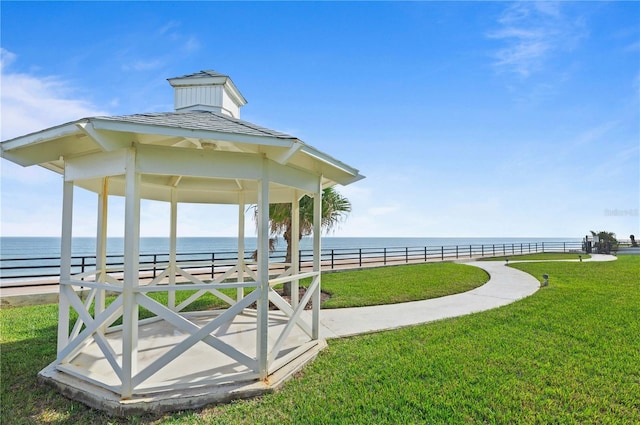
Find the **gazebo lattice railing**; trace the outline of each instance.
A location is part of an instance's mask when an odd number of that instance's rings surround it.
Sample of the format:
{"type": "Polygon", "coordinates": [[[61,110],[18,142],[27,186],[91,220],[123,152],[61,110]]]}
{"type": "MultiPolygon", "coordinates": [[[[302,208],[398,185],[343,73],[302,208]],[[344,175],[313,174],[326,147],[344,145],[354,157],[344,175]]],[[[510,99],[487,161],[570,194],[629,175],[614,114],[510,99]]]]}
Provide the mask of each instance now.
{"type": "MultiPolygon", "coordinates": [[[[143,386],[144,382],[198,342],[203,342],[246,367],[248,371],[242,374],[243,378],[259,377],[257,356],[240,351],[212,335],[217,329],[230,323],[239,315],[255,316],[257,310],[249,307],[260,298],[261,284],[255,281],[256,273],[246,264],[238,263],[213,280],[205,282],[185,271],[178,265],[169,264],[149,283],[140,286],[136,299],[138,305],[155,315],[138,321],[142,325],[164,320],[187,335],[183,341],[142,369],[133,377],[132,392],[163,389],[143,386]],[[228,304],[229,308],[225,310],[216,310],[217,317],[205,325],[193,323],[188,317],[198,317],[198,312],[179,314],[206,294],[211,294],[228,304]],[[148,295],[152,293],[170,293],[180,291],[196,291],[177,305],[165,305],[148,295]],[[242,296],[235,299],[220,291],[225,289],[241,290],[242,296]],[[173,278],[181,277],[188,280],[174,284],[166,284],[173,269],[175,274],[173,278]],[[254,280],[244,281],[238,278],[241,266],[245,276],[254,280]],[[244,291],[248,288],[254,288],[246,297],[244,291]],[[234,278],[235,282],[227,281],[234,278]]],[[[60,352],[56,360],[59,370],[80,378],[86,378],[87,371],[73,365],[74,358],[81,354],[82,349],[93,343],[97,345],[111,368],[120,381],[120,385],[108,384],[97,379],[89,379],[92,383],[115,392],[121,392],[123,382],[122,369],[116,350],[104,335],[122,331],[122,325],[113,325],[123,315],[122,282],[108,272],[121,272],[113,267],[109,270],[94,269],[73,276],[67,282],[61,282],[61,290],[78,316],[68,336],[68,343],[60,352]],[[106,307],[99,304],[105,293],[118,294],[106,307]],[[90,288],[84,301],[74,289],[90,288]],[[105,281],[86,280],[92,277],[99,278],[105,281]]],[[[292,275],[294,268],[290,266],[278,276],[269,280],[269,300],[282,314],[286,324],[268,351],[268,364],[277,369],[279,363],[286,363],[288,357],[296,357],[297,351],[309,349],[303,346],[286,356],[278,357],[287,338],[295,326],[299,327],[309,338],[313,338],[313,327],[301,314],[319,287],[319,272],[308,272],[292,275]],[[289,303],[274,290],[275,286],[290,282],[296,282],[306,278],[312,278],[304,297],[298,302],[289,303]]],[[[212,311],[207,311],[204,315],[211,315],[212,311]]],[[[206,261],[197,265],[208,265],[206,261]]]]}

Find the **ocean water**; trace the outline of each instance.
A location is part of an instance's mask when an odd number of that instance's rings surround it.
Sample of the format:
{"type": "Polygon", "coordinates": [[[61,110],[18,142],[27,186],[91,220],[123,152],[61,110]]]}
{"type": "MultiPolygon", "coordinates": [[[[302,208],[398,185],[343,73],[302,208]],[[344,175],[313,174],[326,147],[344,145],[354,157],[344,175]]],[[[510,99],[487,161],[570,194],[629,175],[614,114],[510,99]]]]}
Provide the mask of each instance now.
{"type": "MultiPolygon", "coordinates": [[[[544,242],[580,242],[581,238],[353,238],[323,237],[322,244],[323,259],[331,258],[335,255],[357,255],[359,248],[361,257],[381,257],[384,248],[390,251],[400,252],[406,248],[419,249],[426,247],[431,251],[449,247],[456,251],[456,246],[460,246],[463,251],[471,246],[512,246],[540,244],[544,242]]],[[[60,237],[1,237],[0,242],[0,280],[7,282],[26,280],[39,277],[59,275],[60,258],[60,237]]],[[[211,260],[213,255],[218,262],[237,258],[237,237],[184,237],[177,240],[177,248],[178,260],[211,260]]],[[[96,245],[96,238],[81,237],[72,239],[72,273],[78,273],[85,270],[83,264],[90,268],[95,261],[96,245]]],[[[145,237],[140,240],[141,262],[168,261],[169,238],[145,237]]],[[[111,264],[123,264],[124,238],[107,238],[107,262],[111,264]]],[[[311,255],[313,238],[303,238],[299,245],[303,256],[311,255]]],[[[256,248],[257,238],[245,238],[245,252],[248,256],[256,248]]],[[[286,245],[281,237],[272,257],[282,258],[286,245]]]]}
{"type": "MultiPolygon", "coordinates": [[[[552,242],[581,242],[581,238],[560,237],[556,238],[412,238],[405,237],[399,238],[374,238],[322,237],[322,250],[341,249],[374,248],[431,247],[450,246],[489,245],[552,242]]],[[[0,237],[0,260],[6,260],[18,258],[35,258],[60,257],[60,238],[54,237],[0,237]]],[[[177,253],[212,253],[237,252],[237,237],[182,237],[177,239],[177,253]]],[[[140,241],[140,254],[167,254],[169,250],[169,238],[155,237],[143,237],[140,241]]],[[[89,237],[73,238],[72,251],[73,256],[95,255],[96,249],[96,239],[89,237]]],[[[122,255],[124,248],[124,238],[107,238],[107,255],[122,255]]],[[[254,251],[257,241],[255,237],[245,238],[245,252],[254,251]]],[[[312,250],[312,238],[303,238],[300,243],[300,250],[312,250]]],[[[276,247],[277,250],[284,250],[287,246],[281,237],[276,247]]]]}

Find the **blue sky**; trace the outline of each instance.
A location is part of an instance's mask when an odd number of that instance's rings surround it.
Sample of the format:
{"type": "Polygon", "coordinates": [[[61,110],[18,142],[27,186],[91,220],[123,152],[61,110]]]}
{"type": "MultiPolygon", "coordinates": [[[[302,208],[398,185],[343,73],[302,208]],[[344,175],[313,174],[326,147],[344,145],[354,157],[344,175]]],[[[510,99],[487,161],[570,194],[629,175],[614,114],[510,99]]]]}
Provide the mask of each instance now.
{"type": "MultiPolygon", "coordinates": [[[[368,178],[339,190],[353,202],[353,213],[332,236],[501,237],[580,237],[592,230],[609,230],[624,238],[640,234],[640,2],[357,2],[351,3],[97,2],[1,2],[2,85],[1,90],[2,141],[83,117],[173,110],[173,93],[166,79],[210,68],[230,76],[249,103],[242,110],[242,119],[290,134],[359,169],[368,178]]],[[[61,177],[36,167],[24,169],[2,159],[1,235],[60,235],[61,177]]],[[[230,208],[180,205],[180,236],[234,236],[235,214],[230,208]],[[211,216],[211,208],[219,208],[225,218],[203,225],[202,215],[211,216]]],[[[95,235],[95,195],[77,191],[73,235],[95,235]]],[[[168,235],[168,206],[149,202],[143,204],[143,237],[168,235]]],[[[121,235],[122,201],[111,201],[109,235],[121,235]]]]}

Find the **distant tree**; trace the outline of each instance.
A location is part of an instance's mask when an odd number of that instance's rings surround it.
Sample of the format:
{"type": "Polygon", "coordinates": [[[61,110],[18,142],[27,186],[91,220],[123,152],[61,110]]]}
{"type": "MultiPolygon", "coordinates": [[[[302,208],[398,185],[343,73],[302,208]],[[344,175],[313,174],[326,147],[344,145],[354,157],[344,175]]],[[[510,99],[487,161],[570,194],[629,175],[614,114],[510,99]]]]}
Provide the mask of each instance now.
{"type": "Polygon", "coordinates": [[[609,254],[612,251],[617,251],[618,247],[618,242],[615,233],[611,232],[601,231],[597,232],[593,231],[590,231],[593,237],[598,237],[599,241],[596,245],[599,253],[609,254]]]}
{"type": "MultiPolygon", "coordinates": [[[[293,235],[291,216],[292,207],[291,203],[283,203],[271,204],[269,210],[269,230],[271,237],[269,243],[270,252],[274,250],[276,238],[282,236],[286,244],[286,253],[285,262],[290,263],[292,258],[291,245],[292,237],[297,237],[299,241],[304,236],[312,235],[313,229],[314,199],[306,195],[299,200],[300,217],[299,222],[299,235],[293,235]]],[[[351,202],[332,187],[323,190],[322,199],[321,227],[323,231],[328,232],[335,229],[338,224],[345,219],[351,211],[351,202]]],[[[290,282],[284,285],[284,293],[290,296],[290,282]]],[[[257,224],[257,205],[254,209],[254,217],[257,224]]]]}

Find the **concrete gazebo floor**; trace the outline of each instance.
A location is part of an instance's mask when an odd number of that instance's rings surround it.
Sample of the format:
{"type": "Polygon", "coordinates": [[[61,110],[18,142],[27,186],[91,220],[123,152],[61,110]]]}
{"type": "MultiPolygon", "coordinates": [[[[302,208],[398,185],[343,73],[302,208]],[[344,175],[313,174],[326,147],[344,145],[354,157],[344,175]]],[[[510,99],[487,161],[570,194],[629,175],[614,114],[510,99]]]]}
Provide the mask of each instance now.
{"type": "MultiPolygon", "coordinates": [[[[249,368],[202,342],[196,344],[148,379],[135,390],[131,399],[124,400],[116,393],[90,382],[92,380],[116,387],[120,382],[116,374],[95,342],[87,345],[72,361],[72,367],[82,369],[89,379],[79,379],[58,370],[51,365],[40,372],[38,379],[55,387],[66,396],[116,416],[124,416],[149,412],[155,413],[198,408],[208,404],[228,402],[235,399],[248,398],[275,390],[317,355],[327,345],[324,340],[309,341],[308,337],[299,327],[294,327],[287,339],[279,357],[275,360],[276,368],[278,360],[295,350],[299,353],[295,358],[274,371],[263,381],[256,379],[249,368]]],[[[138,354],[138,371],[143,369],[189,336],[164,320],[139,325],[138,354]]],[[[248,310],[214,332],[214,336],[253,357],[256,344],[256,313],[248,310]]],[[[278,311],[270,311],[269,316],[269,346],[273,345],[287,323],[285,315],[278,311]]],[[[121,331],[107,333],[106,337],[116,354],[121,357],[121,331]]],[[[200,314],[194,316],[184,313],[195,325],[202,326],[216,317],[216,313],[200,314]]]]}

